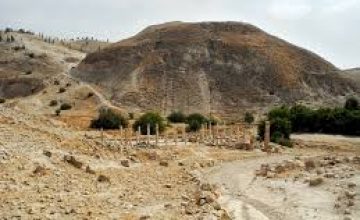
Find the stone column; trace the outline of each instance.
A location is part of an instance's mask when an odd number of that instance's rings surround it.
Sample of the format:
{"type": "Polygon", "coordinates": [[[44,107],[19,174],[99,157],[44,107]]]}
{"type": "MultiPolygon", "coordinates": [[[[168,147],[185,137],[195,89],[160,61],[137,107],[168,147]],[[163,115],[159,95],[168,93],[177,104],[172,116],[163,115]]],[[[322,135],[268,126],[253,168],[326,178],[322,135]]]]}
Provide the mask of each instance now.
{"type": "Polygon", "coordinates": [[[270,152],[270,148],[269,144],[270,140],[270,122],[268,121],[266,121],[265,124],[264,142],[264,147],[266,151],[267,152],[269,153],[270,152]]]}
{"type": "Polygon", "coordinates": [[[164,138],[165,146],[167,146],[168,142],[168,131],[165,131],[164,138]]]}
{"type": "Polygon", "coordinates": [[[204,139],[204,126],[202,123],[200,130],[200,143],[203,143],[204,139]]]}
{"type": "Polygon", "coordinates": [[[150,124],[147,124],[147,146],[151,145],[150,144],[150,124]]]}
{"type": "Polygon", "coordinates": [[[155,138],[156,146],[158,146],[159,132],[159,126],[160,125],[156,124],[156,137],[155,138]]]}
{"type": "Polygon", "coordinates": [[[174,138],[175,146],[177,145],[178,139],[177,141],[178,137],[178,133],[177,128],[174,133],[174,138]]]}
{"type": "Polygon", "coordinates": [[[183,140],[185,144],[186,147],[187,142],[187,138],[186,129],[184,126],[182,129],[183,140]]]}
{"type": "Polygon", "coordinates": [[[119,142],[122,148],[123,142],[123,129],[121,125],[119,127],[119,131],[120,135],[119,142]]]}

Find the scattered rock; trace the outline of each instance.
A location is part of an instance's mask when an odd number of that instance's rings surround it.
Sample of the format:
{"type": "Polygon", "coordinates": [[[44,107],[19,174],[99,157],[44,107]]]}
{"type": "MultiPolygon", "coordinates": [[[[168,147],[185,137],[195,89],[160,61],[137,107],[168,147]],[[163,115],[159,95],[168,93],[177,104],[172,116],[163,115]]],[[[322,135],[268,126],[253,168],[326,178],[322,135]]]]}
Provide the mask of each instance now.
{"type": "Polygon", "coordinates": [[[213,190],[213,186],[209,183],[204,183],[200,185],[200,189],[204,191],[212,191],[213,190]]]}
{"type": "Polygon", "coordinates": [[[313,159],[309,159],[305,161],[305,169],[307,170],[311,170],[315,168],[316,166],[315,161],[313,159]]]}
{"type": "Polygon", "coordinates": [[[98,176],[97,181],[100,182],[110,182],[110,179],[106,176],[101,174],[101,175],[98,176]]]}
{"type": "Polygon", "coordinates": [[[319,177],[314,177],[310,178],[309,182],[309,186],[317,186],[323,183],[324,181],[324,179],[323,178],[318,176],[319,177]]]}
{"type": "Polygon", "coordinates": [[[159,162],[160,167],[161,166],[168,167],[169,165],[170,164],[166,161],[163,160],[159,162]]]}
{"type": "Polygon", "coordinates": [[[85,173],[93,174],[97,173],[88,165],[89,166],[87,166],[85,171],[87,172],[85,173]]]}
{"type": "Polygon", "coordinates": [[[75,157],[71,155],[65,155],[64,157],[64,161],[70,164],[79,169],[81,169],[83,165],[83,163],[75,159],[75,157]]]}
{"type": "Polygon", "coordinates": [[[345,193],[346,197],[350,199],[352,199],[356,196],[356,192],[352,191],[350,191],[346,190],[345,193]]]}
{"type": "Polygon", "coordinates": [[[144,215],[140,217],[139,220],[145,220],[150,219],[150,215],[144,215]]]}
{"type": "Polygon", "coordinates": [[[172,185],[170,184],[165,184],[165,186],[164,184],[165,188],[172,188],[172,185]]]}
{"type": "Polygon", "coordinates": [[[212,205],[215,210],[221,210],[222,208],[220,204],[216,201],[214,201],[212,205]]]}
{"type": "Polygon", "coordinates": [[[192,215],[198,213],[196,212],[200,212],[199,211],[196,206],[195,206],[192,204],[188,204],[185,208],[185,213],[188,215],[192,215]]]}
{"type": "Polygon", "coordinates": [[[47,171],[46,168],[45,168],[42,166],[37,166],[33,172],[33,174],[40,176],[42,176],[46,175],[47,171]]]}
{"type": "Polygon", "coordinates": [[[356,187],[356,183],[352,182],[350,182],[346,185],[350,188],[352,188],[356,187]]]}
{"type": "Polygon", "coordinates": [[[155,160],[159,159],[159,155],[155,152],[152,152],[148,153],[148,159],[151,160],[155,160]]]}
{"type": "Polygon", "coordinates": [[[43,153],[45,156],[50,157],[52,156],[52,153],[50,151],[46,150],[44,150],[43,153]]]}
{"type": "Polygon", "coordinates": [[[130,165],[129,160],[122,160],[121,163],[122,166],[126,167],[130,167],[130,165]]]}

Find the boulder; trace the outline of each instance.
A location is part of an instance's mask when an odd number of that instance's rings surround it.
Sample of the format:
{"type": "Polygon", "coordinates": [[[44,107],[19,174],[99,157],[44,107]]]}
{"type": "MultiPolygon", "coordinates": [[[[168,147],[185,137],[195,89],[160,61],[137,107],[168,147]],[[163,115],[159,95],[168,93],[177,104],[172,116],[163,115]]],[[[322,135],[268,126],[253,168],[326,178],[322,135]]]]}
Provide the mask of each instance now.
{"type": "Polygon", "coordinates": [[[168,167],[169,165],[170,164],[166,161],[163,160],[159,162],[160,167],[161,166],[168,167]]]}
{"type": "Polygon", "coordinates": [[[77,160],[74,156],[70,155],[65,155],[64,157],[64,161],[79,169],[81,169],[83,165],[83,163],[77,160]]]}
{"type": "Polygon", "coordinates": [[[46,150],[44,150],[43,153],[44,155],[50,158],[52,155],[52,153],[50,151],[46,150]]]}
{"type": "Polygon", "coordinates": [[[33,174],[38,176],[42,176],[46,175],[47,171],[46,168],[45,168],[42,166],[37,166],[33,172],[33,174]]]}
{"type": "Polygon", "coordinates": [[[317,167],[316,166],[316,165],[314,160],[312,159],[307,159],[305,162],[305,169],[307,170],[311,170],[317,167]]]}
{"type": "Polygon", "coordinates": [[[317,186],[323,183],[324,181],[325,180],[321,177],[317,176],[318,177],[313,177],[309,179],[309,186],[317,186]]]}
{"type": "Polygon", "coordinates": [[[86,173],[93,174],[97,173],[92,169],[91,168],[89,165],[85,167],[87,168],[85,169],[86,173]]]}
{"type": "Polygon", "coordinates": [[[130,167],[130,165],[129,160],[121,160],[121,165],[125,167],[130,167]]]}

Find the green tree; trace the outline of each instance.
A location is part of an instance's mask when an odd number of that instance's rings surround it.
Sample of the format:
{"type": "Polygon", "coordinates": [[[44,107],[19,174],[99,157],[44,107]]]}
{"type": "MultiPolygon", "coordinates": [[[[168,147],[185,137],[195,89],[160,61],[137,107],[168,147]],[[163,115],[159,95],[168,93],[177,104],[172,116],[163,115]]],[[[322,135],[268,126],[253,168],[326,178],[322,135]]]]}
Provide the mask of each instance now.
{"type": "Polygon", "coordinates": [[[187,117],[188,131],[196,131],[200,130],[202,125],[207,123],[208,121],[208,119],[204,116],[198,113],[193,113],[195,114],[191,114],[187,117]]]}
{"type": "Polygon", "coordinates": [[[185,114],[184,114],[180,111],[177,111],[173,112],[167,117],[168,121],[172,122],[173,123],[184,123],[186,121],[186,117],[185,114]]]}
{"type": "Polygon", "coordinates": [[[128,126],[128,121],[120,114],[115,113],[113,110],[109,109],[101,109],[99,112],[99,117],[91,121],[90,127],[100,129],[100,128],[107,129],[119,129],[121,125],[124,128],[128,126]]]}
{"type": "Polygon", "coordinates": [[[358,110],[360,109],[359,104],[359,102],[355,97],[351,97],[346,100],[344,108],[348,110],[358,110]]]}
{"type": "Polygon", "coordinates": [[[165,129],[165,125],[164,120],[160,115],[160,114],[152,112],[148,112],[143,115],[138,119],[135,122],[133,126],[134,131],[137,131],[139,126],[140,126],[140,130],[143,135],[147,134],[147,126],[149,123],[150,127],[150,134],[153,135],[156,133],[156,124],[158,124],[160,133],[164,131],[165,129]]]}

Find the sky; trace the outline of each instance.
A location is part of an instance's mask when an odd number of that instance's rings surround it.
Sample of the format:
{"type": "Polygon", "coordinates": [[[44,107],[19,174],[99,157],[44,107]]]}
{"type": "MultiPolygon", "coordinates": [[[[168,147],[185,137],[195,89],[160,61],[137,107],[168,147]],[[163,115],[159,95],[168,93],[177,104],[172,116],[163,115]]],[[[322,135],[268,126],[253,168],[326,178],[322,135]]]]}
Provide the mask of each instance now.
{"type": "Polygon", "coordinates": [[[149,25],[173,21],[197,22],[202,21],[240,21],[250,23],[261,28],[266,31],[287,41],[310,50],[318,54],[342,69],[360,67],[360,4],[360,0],[103,0],[99,1],[89,0],[0,0],[0,28],[8,27],[29,29],[35,32],[41,32],[47,35],[71,38],[90,36],[104,40],[117,41],[132,36],[149,25]]]}

